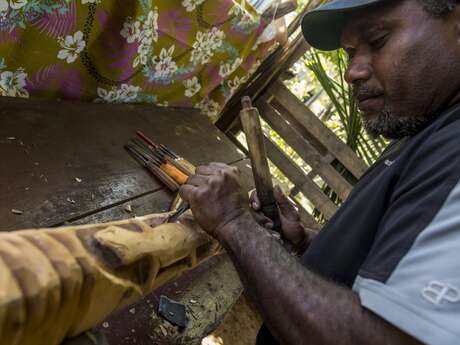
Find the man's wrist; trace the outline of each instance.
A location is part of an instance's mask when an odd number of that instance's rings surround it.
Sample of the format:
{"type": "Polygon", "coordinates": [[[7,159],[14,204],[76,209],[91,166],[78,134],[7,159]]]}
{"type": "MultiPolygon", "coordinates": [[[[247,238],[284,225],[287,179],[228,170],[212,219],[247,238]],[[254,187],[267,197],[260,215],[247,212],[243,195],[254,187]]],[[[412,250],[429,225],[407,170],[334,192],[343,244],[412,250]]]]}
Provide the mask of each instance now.
{"type": "Polygon", "coordinates": [[[235,214],[222,224],[218,226],[215,230],[215,235],[218,240],[223,244],[229,243],[239,230],[244,229],[257,225],[253,218],[248,210],[242,210],[239,212],[235,212],[235,214]]]}

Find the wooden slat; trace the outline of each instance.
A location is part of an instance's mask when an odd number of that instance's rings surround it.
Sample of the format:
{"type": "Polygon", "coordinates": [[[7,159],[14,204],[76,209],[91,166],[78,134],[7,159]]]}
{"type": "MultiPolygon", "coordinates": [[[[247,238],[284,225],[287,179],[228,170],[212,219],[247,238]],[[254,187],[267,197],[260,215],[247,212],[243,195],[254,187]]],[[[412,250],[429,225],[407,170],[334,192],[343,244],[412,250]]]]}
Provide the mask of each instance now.
{"type": "Polygon", "coordinates": [[[302,33],[298,33],[287,45],[278,47],[262,64],[254,75],[250,79],[231,99],[226,105],[219,120],[215,124],[221,131],[226,132],[238,117],[240,108],[240,99],[247,94],[254,102],[273,81],[277,79],[279,75],[289,68],[296,60],[291,57],[298,57],[304,54],[311,47],[304,40],[302,33]]]}
{"type": "Polygon", "coordinates": [[[276,98],[268,94],[264,99],[275,109],[277,113],[281,114],[284,119],[294,130],[298,132],[300,136],[310,143],[318,153],[322,156],[326,156],[330,154],[327,148],[316,138],[309,132],[305,129],[303,125],[296,120],[285,107],[278,102],[276,98]]]}
{"type": "Polygon", "coordinates": [[[356,177],[359,178],[366,171],[367,167],[365,163],[347,146],[336,137],[333,132],[328,129],[308,108],[279,81],[277,81],[267,89],[277,100],[280,104],[284,106],[299,123],[325,146],[326,146],[331,153],[336,156],[339,161],[356,177]]]}
{"type": "Polygon", "coordinates": [[[305,175],[301,169],[293,162],[291,158],[284,154],[272,141],[265,137],[265,143],[267,150],[268,157],[291,182],[298,186],[299,190],[304,194],[327,219],[329,219],[333,216],[337,209],[333,202],[329,199],[313,181],[305,175]]]}
{"type": "Polygon", "coordinates": [[[217,127],[224,132],[228,132],[227,131],[238,116],[238,109],[240,98],[244,95],[249,95],[254,102],[257,98],[265,89],[269,85],[303,56],[310,48],[309,44],[305,40],[300,30],[300,24],[303,17],[309,10],[316,7],[321,4],[322,0],[310,0],[305,4],[303,9],[290,24],[287,30],[287,34],[290,39],[288,44],[279,46],[262,64],[257,71],[240,91],[236,93],[228,103],[222,113],[222,115],[216,123],[217,127]]]}
{"type": "Polygon", "coordinates": [[[306,163],[310,165],[315,172],[322,177],[325,182],[337,193],[342,200],[346,199],[351,191],[352,187],[332,166],[324,162],[322,158],[309,142],[300,136],[300,134],[294,130],[291,125],[267,103],[263,100],[258,100],[257,106],[263,118],[286,142],[289,145],[298,153],[300,157],[304,159],[306,163]]]}

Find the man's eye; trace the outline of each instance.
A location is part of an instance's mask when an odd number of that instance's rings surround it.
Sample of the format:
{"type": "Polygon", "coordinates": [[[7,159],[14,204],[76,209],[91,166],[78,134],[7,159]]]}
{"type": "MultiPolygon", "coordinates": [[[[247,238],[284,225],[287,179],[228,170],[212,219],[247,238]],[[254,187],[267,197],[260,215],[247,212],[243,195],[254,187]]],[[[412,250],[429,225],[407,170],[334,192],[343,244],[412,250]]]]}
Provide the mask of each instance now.
{"type": "Polygon", "coordinates": [[[345,49],[347,60],[350,61],[353,59],[355,52],[355,50],[353,49],[345,49]]]}
{"type": "Polygon", "coordinates": [[[377,49],[381,48],[385,44],[387,35],[383,35],[371,40],[369,43],[369,44],[373,49],[377,49]]]}

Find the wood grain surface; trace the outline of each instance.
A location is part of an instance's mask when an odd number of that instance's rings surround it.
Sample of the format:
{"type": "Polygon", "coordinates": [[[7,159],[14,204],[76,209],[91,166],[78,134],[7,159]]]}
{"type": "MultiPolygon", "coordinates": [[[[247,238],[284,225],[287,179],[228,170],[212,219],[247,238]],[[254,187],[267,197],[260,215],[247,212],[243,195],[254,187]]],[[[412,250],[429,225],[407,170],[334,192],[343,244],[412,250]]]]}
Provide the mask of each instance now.
{"type": "Polygon", "coordinates": [[[114,105],[15,99],[2,97],[0,101],[0,155],[3,159],[0,169],[0,216],[2,220],[0,231],[34,227],[50,227],[83,218],[131,200],[157,192],[162,188],[159,182],[134,161],[123,149],[123,145],[140,130],[158,142],[163,143],[196,165],[212,161],[235,162],[243,157],[224,135],[195,110],[162,108],[139,105],[114,105]],[[23,211],[22,215],[12,214],[12,209],[23,211]]]}

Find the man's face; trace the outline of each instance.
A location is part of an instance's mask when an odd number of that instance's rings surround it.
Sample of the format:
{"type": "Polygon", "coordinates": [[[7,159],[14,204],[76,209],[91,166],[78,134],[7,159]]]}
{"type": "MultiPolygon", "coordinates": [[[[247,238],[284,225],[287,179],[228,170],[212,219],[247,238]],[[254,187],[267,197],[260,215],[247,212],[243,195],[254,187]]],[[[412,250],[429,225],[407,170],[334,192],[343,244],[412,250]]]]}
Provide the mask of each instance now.
{"type": "Polygon", "coordinates": [[[365,127],[371,135],[383,135],[388,138],[395,139],[414,135],[426,126],[438,113],[459,100],[460,92],[460,40],[458,18],[458,8],[446,18],[436,18],[427,13],[417,0],[395,0],[356,12],[349,20],[342,34],[342,46],[348,53],[350,60],[345,76],[347,82],[352,85],[356,99],[363,114],[365,127]]]}

